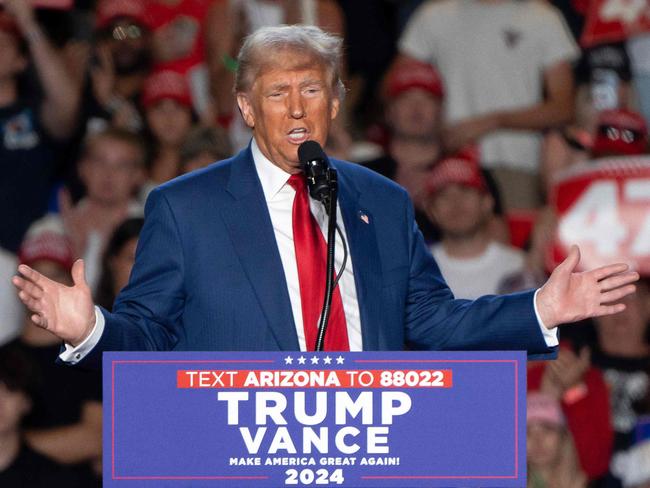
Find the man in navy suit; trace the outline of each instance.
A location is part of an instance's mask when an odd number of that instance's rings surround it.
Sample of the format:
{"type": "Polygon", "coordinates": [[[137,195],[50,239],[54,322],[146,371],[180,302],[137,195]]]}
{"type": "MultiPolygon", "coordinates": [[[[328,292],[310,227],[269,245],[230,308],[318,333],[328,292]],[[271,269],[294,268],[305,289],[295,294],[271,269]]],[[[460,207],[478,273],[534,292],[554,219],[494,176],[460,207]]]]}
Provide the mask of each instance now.
{"type": "MultiPolygon", "coordinates": [[[[84,276],[83,261],[76,262],[72,270],[74,286],[67,287],[51,281],[26,266],[18,267],[21,275],[13,278],[22,300],[33,312],[32,321],[61,337],[67,345],[60,358],[71,363],[98,364],[104,350],[310,350],[303,321],[303,294],[291,215],[296,191],[288,180],[301,172],[296,148],[308,139],[324,145],[331,122],[337,115],[343,92],[339,76],[340,40],[314,27],[288,26],[260,30],[248,38],[241,50],[235,89],[241,114],[254,135],[250,146],[235,157],[167,183],[152,192],[146,206],[146,217],[130,282],[117,299],[113,313],[94,307],[84,276]]],[[[339,176],[339,214],[351,257],[338,285],[349,350],[400,350],[406,346],[422,349],[526,349],[532,354],[552,354],[557,341],[554,329],[558,324],[623,310],[618,300],[632,291],[638,275],[621,263],[582,273],[573,272],[580,258],[576,247],[540,290],[499,297],[484,297],[475,301],[455,300],[415,225],[412,206],[404,189],[363,167],[333,160],[339,176]]],[[[311,200],[311,213],[322,230],[326,226],[323,207],[311,200]]],[[[337,242],[339,262],[343,253],[341,242],[337,242]]]]}

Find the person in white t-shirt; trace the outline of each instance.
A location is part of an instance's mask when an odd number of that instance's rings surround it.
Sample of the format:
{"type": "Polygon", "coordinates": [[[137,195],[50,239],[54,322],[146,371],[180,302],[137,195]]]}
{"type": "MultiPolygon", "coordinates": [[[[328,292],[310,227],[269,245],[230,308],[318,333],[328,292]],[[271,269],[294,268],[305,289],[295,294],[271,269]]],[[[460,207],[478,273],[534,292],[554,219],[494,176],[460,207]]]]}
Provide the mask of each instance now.
{"type": "Polygon", "coordinates": [[[522,250],[500,243],[493,239],[489,230],[489,223],[493,215],[494,201],[488,190],[477,161],[461,154],[443,159],[434,167],[427,182],[426,210],[429,216],[438,225],[441,232],[441,241],[433,245],[430,249],[446,281],[454,294],[458,298],[474,299],[480,296],[498,293],[500,286],[505,279],[521,272],[524,267],[525,256],[522,250]]]}
{"type": "Polygon", "coordinates": [[[541,131],[567,123],[573,116],[573,80],[571,62],[577,59],[579,52],[559,12],[548,4],[537,0],[442,0],[426,2],[415,12],[399,42],[399,55],[396,64],[412,58],[436,65],[444,81],[446,89],[446,125],[444,141],[449,152],[453,152],[471,143],[480,142],[481,164],[491,169],[498,169],[494,173],[507,208],[535,208],[540,202],[537,177],[540,154],[541,131]]]}

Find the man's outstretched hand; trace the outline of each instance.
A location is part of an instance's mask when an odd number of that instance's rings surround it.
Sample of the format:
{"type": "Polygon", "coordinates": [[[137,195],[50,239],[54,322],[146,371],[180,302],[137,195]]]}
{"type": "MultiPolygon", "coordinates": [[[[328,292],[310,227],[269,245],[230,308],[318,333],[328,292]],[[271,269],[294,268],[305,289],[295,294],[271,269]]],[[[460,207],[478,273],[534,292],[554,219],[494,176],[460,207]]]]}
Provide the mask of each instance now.
{"type": "Polygon", "coordinates": [[[91,333],[95,323],[95,314],[91,291],[84,277],[84,265],[83,260],[77,260],[73,265],[72,270],[73,286],[68,286],[54,281],[26,265],[21,265],[17,268],[21,276],[14,276],[12,281],[18,290],[18,295],[21,300],[32,313],[31,319],[35,324],[48,330],[70,345],[77,346],[91,333]]]}
{"type": "Polygon", "coordinates": [[[568,256],[553,272],[547,281],[538,292],[536,299],[537,308],[543,324],[550,329],[564,323],[569,323],[588,318],[618,313],[625,309],[625,305],[618,302],[624,297],[634,292],[636,288],[633,283],[639,279],[638,273],[629,270],[628,265],[620,263],[604,266],[593,270],[581,272],[574,272],[580,260],[580,254],[578,246],[572,246],[568,256]]]}

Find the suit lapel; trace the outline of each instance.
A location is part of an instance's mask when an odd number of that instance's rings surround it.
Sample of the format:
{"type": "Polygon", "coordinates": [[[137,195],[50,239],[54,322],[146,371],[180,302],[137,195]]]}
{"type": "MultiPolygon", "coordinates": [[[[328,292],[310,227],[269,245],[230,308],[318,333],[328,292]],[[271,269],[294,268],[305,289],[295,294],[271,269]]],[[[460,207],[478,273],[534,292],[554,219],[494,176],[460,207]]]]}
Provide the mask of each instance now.
{"type": "Polygon", "coordinates": [[[379,350],[379,329],[382,317],[380,299],[382,291],[381,286],[381,268],[373,215],[363,207],[363,201],[360,194],[351,181],[339,171],[338,175],[339,183],[339,203],[345,226],[352,261],[357,294],[357,298],[360,311],[363,346],[363,350],[379,350]]]}
{"type": "Polygon", "coordinates": [[[232,204],[222,206],[221,212],[242,266],[252,286],[269,325],[281,350],[300,350],[294,322],[283,268],[268,210],[249,147],[238,155],[233,162],[227,190],[233,197],[232,204]]]}

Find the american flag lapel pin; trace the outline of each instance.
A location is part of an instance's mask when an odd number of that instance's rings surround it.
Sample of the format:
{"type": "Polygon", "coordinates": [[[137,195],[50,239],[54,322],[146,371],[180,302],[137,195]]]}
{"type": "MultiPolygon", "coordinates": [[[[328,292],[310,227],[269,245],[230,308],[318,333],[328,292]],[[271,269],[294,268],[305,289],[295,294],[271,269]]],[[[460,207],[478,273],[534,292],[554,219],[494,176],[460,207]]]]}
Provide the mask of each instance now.
{"type": "Polygon", "coordinates": [[[359,212],[359,216],[360,220],[364,222],[365,224],[369,224],[370,222],[369,216],[364,212],[360,210],[359,212]]]}

